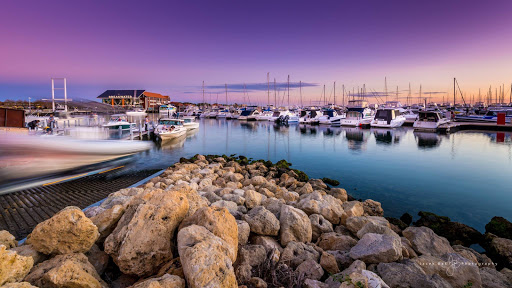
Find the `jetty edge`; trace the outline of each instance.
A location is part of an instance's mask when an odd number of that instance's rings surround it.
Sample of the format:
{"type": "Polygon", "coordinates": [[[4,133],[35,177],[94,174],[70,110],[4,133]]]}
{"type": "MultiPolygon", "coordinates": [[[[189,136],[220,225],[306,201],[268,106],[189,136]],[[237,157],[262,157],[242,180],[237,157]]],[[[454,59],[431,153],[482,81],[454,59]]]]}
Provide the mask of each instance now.
{"type": "Polygon", "coordinates": [[[405,214],[399,219],[385,217],[380,203],[372,200],[356,201],[344,189],[331,187],[319,179],[310,179],[306,173],[291,168],[292,164],[283,160],[276,162],[249,159],[243,156],[197,155],[188,159],[182,158],[158,176],[136,188],[122,189],[109,195],[100,205],[81,210],[76,207],[67,207],[49,219],[38,224],[20,247],[14,237],[6,231],[0,231],[0,284],[9,287],[282,287],[511,287],[512,281],[512,242],[510,238],[510,222],[500,217],[494,217],[486,227],[488,232],[480,236],[468,227],[455,224],[449,218],[422,211],[419,219],[411,226],[412,216],[405,214]],[[466,246],[476,240],[487,252],[482,254],[466,246]]]}

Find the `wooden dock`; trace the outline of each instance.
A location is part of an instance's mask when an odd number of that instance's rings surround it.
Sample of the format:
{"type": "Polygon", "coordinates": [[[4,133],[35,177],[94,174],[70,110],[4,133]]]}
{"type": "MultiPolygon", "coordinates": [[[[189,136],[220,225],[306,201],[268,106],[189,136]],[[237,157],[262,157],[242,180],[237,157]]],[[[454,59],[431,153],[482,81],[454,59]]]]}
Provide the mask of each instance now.
{"type": "Polygon", "coordinates": [[[493,131],[508,132],[512,132],[512,124],[508,123],[504,125],[497,125],[496,123],[476,122],[451,122],[446,124],[441,125],[438,129],[439,132],[444,134],[453,133],[464,130],[478,130],[493,131]]]}

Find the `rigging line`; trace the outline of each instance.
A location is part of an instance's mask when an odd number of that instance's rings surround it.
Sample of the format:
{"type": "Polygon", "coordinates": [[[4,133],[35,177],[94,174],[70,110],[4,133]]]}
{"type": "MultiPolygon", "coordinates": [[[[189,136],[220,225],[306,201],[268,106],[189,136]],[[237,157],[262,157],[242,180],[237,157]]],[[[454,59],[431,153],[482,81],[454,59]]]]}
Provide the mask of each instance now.
{"type": "Polygon", "coordinates": [[[378,104],[381,104],[382,101],[383,103],[382,99],[374,89],[370,89],[370,93],[371,91],[372,93],[375,97],[375,98],[378,102],[378,104]],[[380,98],[380,102],[379,100],[380,98]]]}
{"type": "Polygon", "coordinates": [[[461,94],[462,99],[464,103],[465,106],[466,104],[466,103],[463,95],[460,88],[458,81],[455,79],[455,81],[459,90],[459,91],[461,94]]]}

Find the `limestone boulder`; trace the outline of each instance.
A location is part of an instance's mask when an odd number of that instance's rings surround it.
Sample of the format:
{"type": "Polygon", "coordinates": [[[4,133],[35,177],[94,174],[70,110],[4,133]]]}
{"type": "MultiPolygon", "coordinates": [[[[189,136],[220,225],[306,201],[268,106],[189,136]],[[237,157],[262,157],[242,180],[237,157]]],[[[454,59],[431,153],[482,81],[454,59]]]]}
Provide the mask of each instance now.
{"type": "Polygon", "coordinates": [[[251,209],[262,204],[262,200],[263,202],[267,197],[262,194],[257,192],[253,190],[246,190],[244,194],[245,202],[245,206],[249,209],[251,209]]]}
{"type": "Polygon", "coordinates": [[[336,198],[342,201],[342,202],[346,202],[348,199],[348,195],[346,190],[342,188],[331,188],[327,193],[336,198]]]}
{"type": "Polygon", "coordinates": [[[410,260],[405,260],[401,263],[381,263],[377,265],[377,270],[379,275],[385,283],[391,287],[428,288],[451,288],[452,286],[445,280],[438,275],[429,276],[424,273],[420,266],[410,260]]]}
{"type": "Polygon", "coordinates": [[[0,245],[0,286],[6,283],[17,282],[22,281],[29,272],[33,266],[34,261],[33,261],[32,257],[28,257],[19,255],[14,251],[7,250],[5,245],[0,245]]]}
{"type": "Polygon", "coordinates": [[[180,228],[181,229],[188,226],[195,225],[203,226],[216,236],[224,240],[229,245],[226,247],[229,251],[229,256],[233,264],[236,260],[238,247],[238,227],[237,222],[227,209],[215,207],[205,207],[199,209],[191,216],[187,218],[181,223],[180,228]]]}
{"type": "Polygon", "coordinates": [[[173,258],[172,248],[171,246],[175,230],[188,213],[189,205],[186,196],[178,192],[170,192],[156,189],[144,198],[131,204],[121,218],[115,229],[106,239],[104,245],[104,251],[110,255],[123,273],[141,276],[150,275],[154,274],[162,264],[173,258]]]}
{"type": "Polygon", "coordinates": [[[289,266],[295,269],[299,265],[306,260],[311,259],[318,263],[320,256],[320,252],[316,250],[314,246],[310,244],[300,243],[302,242],[295,242],[293,241],[288,243],[288,244],[281,254],[280,262],[289,266]]]}
{"type": "Polygon", "coordinates": [[[189,287],[193,288],[206,287],[236,287],[238,286],[233,267],[233,263],[230,257],[229,244],[221,238],[216,236],[203,226],[191,225],[180,230],[178,234],[178,250],[183,267],[183,271],[189,287]]]}
{"type": "Polygon", "coordinates": [[[371,271],[367,270],[363,270],[362,269],[361,274],[367,278],[368,282],[368,287],[375,288],[390,288],[377,274],[371,271]]]}
{"type": "Polygon", "coordinates": [[[238,207],[236,203],[231,201],[221,200],[220,200],[211,204],[211,207],[224,208],[228,210],[231,214],[236,214],[237,210],[238,212],[238,207]]]}
{"type": "Polygon", "coordinates": [[[321,215],[319,214],[311,214],[309,217],[312,229],[312,242],[316,242],[320,235],[324,233],[333,232],[333,228],[332,224],[321,215]]]}
{"type": "Polygon", "coordinates": [[[364,227],[367,223],[372,222],[377,225],[386,226],[390,227],[389,221],[386,219],[382,217],[374,216],[353,216],[355,217],[351,217],[347,218],[346,222],[346,226],[348,230],[355,234],[364,227]]]}
{"type": "Polygon", "coordinates": [[[314,214],[320,214],[332,224],[339,224],[344,213],[341,200],[337,199],[330,195],[323,194],[319,191],[315,191],[311,193],[301,197],[300,201],[297,203],[297,207],[305,212],[309,215],[314,214]]]}
{"type": "Polygon", "coordinates": [[[482,285],[483,288],[503,288],[512,287],[512,282],[509,281],[506,276],[496,270],[492,268],[486,267],[482,267],[479,271],[481,277],[482,285]]]}
{"type": "Polygon", "coordinates": [[[383,234],[399,238],[399,235],[390,228],[390,227],[382,225],[377,224],[374,222],[368,222],[358,231],[356,235],[360,240],[365,234],[370,233],[383,234]]]}
{"type": "Polygon", "coordinates": [[[34,265],[35,265],[43,261],[47,260],[48,256],[35,250],[32,245],[28,244],[26,244],[10,249],[10,250],[15,252],[19,255],[22,256],[31,257],[34,261],[34,265]]]}
{"type": "Polygon", "coordinates": [[[321,254],[320,261],[319,263],[324,270],[330,274],[335,274],[339,272],[340,271],[335,257],[331,254],[326,252],[322,252],[321,254]]]}
{"type": "Polygon", "coordinates": [[[283,248],[275,238],[269,236],[265,236],[254,234],[250,237],[250,243],[263,246],[266,250],[268,252],[269,252],[274,249],[276,249],[281,252],[283,251],[283,248]]]}
{"type": "Polygon", "coordinates": [[[384,215],[384,211],[381,206],[381,203],[370,199],[368,199],[364,201],[363,204],[364,215],[371,216],[378,216],[382,217],[384,215]]]}
{"type": "Polygon", "coordinates": [[[185,288],[185,280],[180,277],[175,275],[166,274],[162,276],[155,278],[150,278],[130,287],[132,288],[185,288]]]}
{"type": "Polygon", "coordinates": [[[255,186],[259,186],[264,184],[267,183],[267,179],[265,177],[261,176],[253,176],[251,179],[251,184],[255,186]]]}
{"type": "Polygon", "coordinates": [[[245,221],[241,220],[236,220],[237,225],[238,229],[238,242],[240,245],[244,245],[247,244],[250,234],[250,228],[249,224],[245,221]]]}
{"type": "Polygon", "coordinates": [[[89,263],[91,263],[97,271],[98,275],[102,275],[103,273],[106,269],[109,262],[109,255],[102,251],[95,243],[89,251],[85,253],[88,259],[89,263]]]}
{"type": "Polygon", "coordinates": [[[93,265],[88,262],[88,258],[83,253],[74,253],[70,254],[58,255],[37,265],[31,270],[30,274],[26,276],[25,280],[35,286],[43,288],[48,287],[107,287],[106,283],[101,279],[93,265]]]}
{"type": "Polygon", "coordinates": [[[492,254],[493,259],[497,259],[498,264],[504,266],[508,268],[512,268],[512,240],[498,237],[494,237],[488,245],[489,249],[492,254]]]}
{"type": "Polygon", "coordinates": [[[475,265],[469,260],[456,253],[448,253],[440,256],[426,255],[422,255],[416,258],[412,259],[428,276],[438,275],[448,282],[452,287],[463,287],[470,282],[474,285],[471,287],[482,287],[482,282],[478,266],[475,265]]]}
{"type": "Polygon", "coordinates": [[[49,219],[38,224],[27,238],[26,243],[31,244],[36,251],[46,254],[62,254],[82,252],[87,252],[100,236],[98,229],[91,220],[87,218],[79,208],[70,206],[62,210],[49,219]]]}
{"type": "Polygon", "coordinates": [[[119,220],[125,211],[125,206],[118,204],[119,205],[114,205],[110,208],[104,209],[100,212],[91,217],[90,219],[97,228],[100,235],[98,241],[103,242],[106,237],[112,233],[116,226],[119,220]]]}
{"type": "Polygon", "coordinates": [[[288,205],[282,205],[281,209],[280,218],[280,240],[282,246],[286,246],[290,241],[302,242],[306,243],[311,242],[312,236],[312,230],[311,223],[309,219],[307,214],[301,210],[288,205]]]}
{"type": "Polygon", "coordinates": [[[323,233],[317,240],[317,245],[324,250],[331,250],[348,251],[358,243],[354,238],[334,232],[323,233]]]}
{"type": "Polygon", "coordinates": [[[37,287],[32,285],[28,282],[17,282],[13,283],[7,283],[0,287],[5,288],[37,288],[37,287]]]}
{"type": "Polygon", "coordinates": [[[439,236],[434,233],[430,228],[424,227],[409,227],[403,231],[403,236],[409,240],[411,244],[413,249],[420,255],[424,254],[427,255],[440,256],[447,253],[454,253],[454,251],[447,239],[439,236]]]}
{"type": "Polygon", "coordinates": [[[306,183],[305,185],[295,191],[299,194],[302,195],[303,195],[312,193],[314,190],[310,183],[306,183]]]}
{"type": "Polygon", "coordinates": [[[249,224],[251,232],[261,235],[278,236],[280,228],[280,223],[276,216],[271,212],[262,206],[257,206],[249,211],[245,216],[244,214],[244,220],[249,224]]]}
{"type": "Polygon", "coordinates": [[[350,257],[363,261],[366,263],[387,263],[396,261],[402,259],[402,248],[400,238],[381,234],[369,233],[364,235],[350,251],[350,257]]]}
{"type": "Polygon", "coordinates": [[[300,275],[304,275],[304,277],[308,279],[319,280],[324,275],[324,271],[321,265],[315,261],[311,259],[308,259],[300,264],[296,269],[295,271],[300,275]]]}
{"type": "Polygon", "coordinates": [[[347,202],[344,202],[343,204],[343,208],[346,214],[346,217],[342,223],[346,222],[346,218],[350,217],[363,216],[364,212],[363,205],[361,202],[357,201],[351,201],[347,202]]]}
{"type": "Polygon", "coordinates": [[[7,231],[5,230],[1,230],[0,233],[0,245],[3,245],[8,249],[12,248],[17,246],[17,241],[16,241],[14,236],[7,231]]]}

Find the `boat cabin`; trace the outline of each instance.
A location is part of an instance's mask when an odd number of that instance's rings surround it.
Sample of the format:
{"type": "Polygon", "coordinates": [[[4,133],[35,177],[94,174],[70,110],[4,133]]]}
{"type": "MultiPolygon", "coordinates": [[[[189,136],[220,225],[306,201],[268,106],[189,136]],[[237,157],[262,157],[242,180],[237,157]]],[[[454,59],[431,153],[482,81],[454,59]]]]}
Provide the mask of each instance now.
{"type": "Polygon", "coordinates": [[[127,116],[124,114],[114,114],[113,116],[112,114],[109,121],[112,122],[127,122],[127,116]]]}
{"type": "Polygon", "coordinates": [[[363,100],[349,100],[347,106],[347,108],[367,108],[368,106],[368,102],[363,100]]]}
{"type": "Polygon", "coordinates": [[[159,120],[159,125],[176,126],[182,126],[184,121],[185,120],[177,119],[170,119],[164,118],[159,120]]]}
{"type": "Polygon", "coordinates": [[[391,109],[378,109],[375,115],[374,119],[379,121],[387,121],[388,124],[390,124],[392,120],[393,120],[400,114],[399,110],[391,109]]]}
{"type": "Polygon", "coordinates": [[[419,112],[419,121],[428,122],[437,122],[442,118],[439,112],[427,111],[423,111],[419,112]]]}

